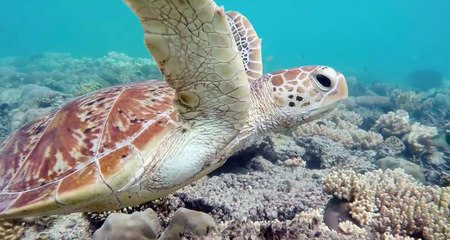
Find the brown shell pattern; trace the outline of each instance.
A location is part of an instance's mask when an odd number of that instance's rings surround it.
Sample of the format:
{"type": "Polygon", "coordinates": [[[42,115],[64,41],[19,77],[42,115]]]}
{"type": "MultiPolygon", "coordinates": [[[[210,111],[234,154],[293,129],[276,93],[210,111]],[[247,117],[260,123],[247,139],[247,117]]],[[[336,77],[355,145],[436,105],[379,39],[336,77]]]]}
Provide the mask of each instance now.
{"type": "Polygon", "coordinates": [[[69,184],[71,189],[90,184],[97,179],[99,174],[104,177],[120,170],[121,159],[133,154],[142,156],[141,152],[145,150],[144,146],[156,138],[160,138],[160,132],[177,127],[178,113],[172,108],[172,99],[175,92],[163,81],[148,81],[109,88],[71,101],[58,110],[21,128],[8,138],[0,147],[0,212],[11,206],[12,201],[17,205],[23,205],[52,195],[57,190],[69,184]],[[73,178],[70,182],[64,180],[73,178]]]}

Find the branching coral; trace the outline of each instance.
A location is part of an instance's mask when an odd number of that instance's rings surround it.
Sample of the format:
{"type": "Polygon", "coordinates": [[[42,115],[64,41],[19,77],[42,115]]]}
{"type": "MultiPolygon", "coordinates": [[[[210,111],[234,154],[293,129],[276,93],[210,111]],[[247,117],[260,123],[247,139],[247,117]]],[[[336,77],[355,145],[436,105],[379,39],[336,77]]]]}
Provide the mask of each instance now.
{"type": "Polygon", "coordinates": [[[361,239],[361,240],[370,239],[364,236],[365,231],[354,224],[344,222],[338,227],[342,228],[338,231],[329,229],[324,222],[323,215],[323,210],[315,209],[311,209],[297,214],[292,220],[286,221],[273,220],[269,221],[252,221],[248,219],[240,221],[225,222],[219,226],[219,232],[210,233],[205,239],[217,240],[228,239],[276,239],[280,240],[303,239],[327,239],[340,240],[361,239]]]}
{"type": "Polygon", "coordinates": [[[406,111],[402,110],[398,110],[395,112],[389,112],[380,116],[380,117],[372,128],[372,131],[379,132],[384,136],[388,137],[389,136],[395,136],[399,137],[410,131],[409,115],[406,111]]]}
{"type": "Polygon", "coordinates": [[[341,143],[348,148],[356,148],[371,149],[382,143],[383,139],[381,135],[370,131],[365,131],[357,126],[362,125],[362,117],[354,112],[346,111],[341,111],[332,114],[324,119],[301,125],[295,132],[296,136],[305,135],[320,135],[325,136],[337,142],[341,143]]]}
{"type": "Polygon", "coordinates": [[[421,94],[419,94],[413,91],[408,91],[394,90],[391,94],[391,98],[394,104],[397,108],[402,109],[408,112],[413,113],[418,113],[422,112],[422,111],[430,108],[433,104],[433,103],[432,99],[428,99],[426,98],[421,94]]]}
{"type": "MultiPolygon", "coordinates": [[[[407,112],[403,110],[398,110],[395,112],[390,112],[381,116],[371,130],[382,133],[385,137],[395,136],[401,138],[407,147],[411,154],[415,155],[420,156],[424,154],[432,154],[436,151],[431,141],[431,139],[437,136],[439,131],[434,127],[430,127],[422,125],[418,123],[414,123],[411,125],[409,121],[409,116],[407,112]]],[[[389,140],[393,142],[393,139],[389,140]]],[[[400,145],[397,142],[396,145],[400,145]]]]}
{"type": "Polygon", "coordinates": [[[0,220],[0,239],[5,240],[13,240],[20,239],[24,232],[24,227],[16,222],[12,220],[0,220]]]}
{"type": "Polygon", "coordinates": [[[414,154],[418,155],[427,154],[432,154],[435,150],[432,143],[431,144],[431,139],[437,136],[438,134],[436,127],[432,127],[421,125],[418,123],[414,123],[411,127],[411,131],[405,135],[403,139],[407,145],[408,149],[414,154]]]}
{"type": "Polygon", "coordinates": [[[418,237],[427,240],[450,239],[450,220],[449,216],[450,212],[449,208],[450,200],[450,187],[445,188],[426,186],[416,182],[412,177],[406,174],[400,169],[382,171],[378,170],[367,173],[363,175],[355,173],[353,170],[343,170],[333,173],[325,179],[323,183],[325,191],[340,199],[345,199],[350,202],[351,215],[360,225],[370,227],[380,238],[385,234],[397,235],[407,237],[418,237]]]}

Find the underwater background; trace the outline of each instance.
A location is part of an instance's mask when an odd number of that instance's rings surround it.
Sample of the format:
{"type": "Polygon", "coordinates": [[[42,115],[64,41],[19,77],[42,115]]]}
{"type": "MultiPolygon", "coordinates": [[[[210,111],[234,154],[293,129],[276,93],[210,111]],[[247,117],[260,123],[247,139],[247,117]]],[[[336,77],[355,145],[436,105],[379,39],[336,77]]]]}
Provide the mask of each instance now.
{"type": "MultiPolygon", "coordinates": [[[[239,11],[249,18],[262,41],[264,73],[302,65],[329,65],[346,75],[350,96],[332,112],[320,119],[283,132],[272,133],[227,160],[226,164],[204,178],[166,197],[137,206],[99,213],[81,213],[9,220],[0,220],[0,239],[101,239],[104,235],[116,239],[126,239],[125,234],[152,239],[196,239],[200,236],[216,239],[403,239],[450,240],[450,1],[446,0],[341,0],[337,1],[313,0],[227,0],[216,0],[228,11],[239,11]],[[182,232],[177,228],[177,224],[186,227],[182,232]]],[[[137,19],[121,0],[24,0],[20,1],[2,0],[0,4],[0,154],[6,137],[25,124],[46,115],[70,100],[106,87],[149,79],[163,79],[154,62],[144,46],[142,29],[137,19]]]]}
{"type": "MultiPolygon", "coordinates": [[[[350,0],[330,1],[305,0],[299,1],[292,0],[276,2],[269,0],[223,1],[217,1],[231,10],[238,10],[250,18],[263,42],[264,65],[267,72],[294,66],[319,64],[328,65],[347,71],[370,76],[366,81],[400,81],[410,72],[419,69],[433,69],[449,77],[450,41],[449,13],[450,2],[445,0],[424,1],[420,0],[399,0],[357,1],[350,0]]],[[[111,51],[123,52],[132,57],[149,57],[142,43],[142,31],[136,19],[121,1],[99,0],[60,1],[54,0],[35,1],[31,0],[17,1],[3,0],[0,5],[0,57],[22,55],[27,56],[44,52],[67,52],[76,57],[100,57],[111,51]]]]}

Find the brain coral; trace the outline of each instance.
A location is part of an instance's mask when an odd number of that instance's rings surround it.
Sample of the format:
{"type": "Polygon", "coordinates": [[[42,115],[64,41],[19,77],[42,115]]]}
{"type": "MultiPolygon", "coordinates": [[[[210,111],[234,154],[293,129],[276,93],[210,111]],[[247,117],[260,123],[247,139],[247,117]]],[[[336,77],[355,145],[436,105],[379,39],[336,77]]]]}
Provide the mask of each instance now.
{"type": "Polygon", "coordinates": [[[142,212],[135,212],[131,214],[117,213],[113,213],[108,216],[104,224],[94,233],[93,238],[95,240],[102,240],[106,239],[111,240],[122,240],[126,239],[133,240],[137,240],[156,239],[158,235],[160,229],[160,225],[159,220],[155,212],[151,209],[148,209],[142,212]]]}
{"type": "Polygon", "coordinates": [[[350,213],[353,219],[357,221],[361,226],[368,227],[381,239],[385,236],[392,236],[418,238],[427,240],[450,239],[450,212],[449,208],[450,200],[450,187],[425,186],[417,182],[410,176],[406,174],[400,169],[384,171],[376,170],[362,175],[357,173],[352,170],[344,170],[338,171],[325,178],[323,183],[325,191],[337,198],[346,200],[350,202],[350,213]]]}
{"type": "Polygon", "coordinates": [[[187,232],[191,232],[194,236],[201,237],[206,235],[212,231],[217,231],[217,226],[214,219],[209,215],[205,213],[200,211],[196,211],[184,208],[178,208],[171,219],[169,226],[165,230],[159,239],[162,240],[168,239],[169,240],[174,240],[183,239],[179,236],[181,236],[187,232]]]}

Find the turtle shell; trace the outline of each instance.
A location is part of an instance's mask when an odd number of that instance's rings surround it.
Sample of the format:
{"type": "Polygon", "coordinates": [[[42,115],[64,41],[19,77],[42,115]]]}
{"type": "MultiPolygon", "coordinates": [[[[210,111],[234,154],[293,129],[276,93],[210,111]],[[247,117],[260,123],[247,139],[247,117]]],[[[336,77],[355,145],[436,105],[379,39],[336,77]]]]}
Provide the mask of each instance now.
{"type": "Polygon", "coordinates": [[[172,106],[174,91],[163,81],[148,81],[108,88],[76,99],[66,104],[62,108],[26,125],[7,138],[0,147],[0,217],[9,217],[18,214],[22,215],[35,214],[40,211],[59,213],[64,206],[77,206],[90,199],[110,193],[129,182],[136,172],[143,167],[144,160],[166,133],[178,125],[178,114],[172,106]]]}

